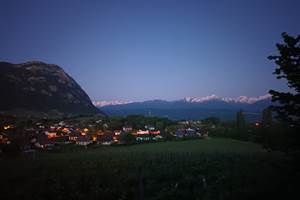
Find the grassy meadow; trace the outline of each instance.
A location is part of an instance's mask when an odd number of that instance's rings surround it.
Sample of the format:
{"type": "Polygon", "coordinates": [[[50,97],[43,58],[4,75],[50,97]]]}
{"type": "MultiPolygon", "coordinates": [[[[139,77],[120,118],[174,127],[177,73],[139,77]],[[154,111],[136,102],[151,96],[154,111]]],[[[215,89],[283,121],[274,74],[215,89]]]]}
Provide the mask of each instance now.
{"type": "Polygon", "coordinates": [[[0,157],[0,166],[1,174],[0,185],[1,199],[128,199],[262,199],[284,199],[296,192],[296,183],[299,179],[298,166],[292,159],[280,152],[268,152],[259,145],[230,139],[211,138],[206,140],[191,140],[164,142],[125,146],[94,146],[87,149],[73,146],[68,146],[56,152],[39,152],[33,155],[25,155],[13,157],[0,157]]]}

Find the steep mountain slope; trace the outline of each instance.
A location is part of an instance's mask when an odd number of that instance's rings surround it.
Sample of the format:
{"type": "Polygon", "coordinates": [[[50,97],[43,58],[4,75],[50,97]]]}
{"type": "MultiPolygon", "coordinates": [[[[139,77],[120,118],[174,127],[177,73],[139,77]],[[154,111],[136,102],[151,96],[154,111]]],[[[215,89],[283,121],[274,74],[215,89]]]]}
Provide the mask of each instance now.
{"type": "Polygon", "coordinates": [[[93,114],[102,113],[92,103],[89,97],[82,89],[63,69],[56,65],[43,63],[43,62],[34,61],[20,64],[13,64],[6,62],[0,62],[0,89],[1,93],[0,104],[0,111],[6,113],[32,115],[51,114],[64,116],[65,115],[88,114],[93,114]]]}

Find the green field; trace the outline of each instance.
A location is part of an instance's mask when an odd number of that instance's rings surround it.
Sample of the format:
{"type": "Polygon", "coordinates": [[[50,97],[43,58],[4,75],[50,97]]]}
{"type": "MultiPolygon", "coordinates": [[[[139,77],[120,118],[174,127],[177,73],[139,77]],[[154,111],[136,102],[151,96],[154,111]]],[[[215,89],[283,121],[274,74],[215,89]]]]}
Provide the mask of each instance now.
{"type": "Polygon", "coordinates": [[[192,140],[165,142],[125,146],[99,147],[91,147],[87,149],[69,146],[58,152],[47,153],[43,152],[31,156],[1,157],[0,163],[1,177],[1,185],[0,189],[1,195],[4,199],[258,199],[262,198],[269,199],[285,198],[297,191],[295,183],[300,175],[296,173],[294,162],[282,153],[267,152],[256,144],[228,139],[213,139],[203,140],[192,140]]]}
{"type": "MultiPolygon", "coordinates": [[[[114,152],[139,153],[137,152],[144,153],[202,153],[241,153],[241,154],[245,153],[262,152],[263,150],[260,145],[252,143],[239,141],[231,139],[225,139],[213,138],[215,139],[197,140],[192,140],[174,141],[155,143],[151,143],[138,145],[126,146],[121,146],[117,148],[112,148],[110,147],[105,149],[106,151],[110,152],[114,152]]],[[[103,152],[103,148],[99,150],[103,152]]]]}

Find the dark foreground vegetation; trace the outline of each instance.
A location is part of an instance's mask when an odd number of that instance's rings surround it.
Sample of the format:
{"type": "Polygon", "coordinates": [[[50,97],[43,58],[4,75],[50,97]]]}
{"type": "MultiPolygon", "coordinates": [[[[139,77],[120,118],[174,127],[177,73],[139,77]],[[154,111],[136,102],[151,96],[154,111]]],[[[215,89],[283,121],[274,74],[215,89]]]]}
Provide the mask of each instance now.
{"type": "Polygon", "coordinates": [[[68,146],[58,152],[42,152],[31,155],[11,157],[0,157],[1,185],[0,189],[1,199],[118,199],[287,199],[298,193],[297,186],[299,179],[299,164],[288,156],[279,152],[267,152],[257,144],[228,139],[212,139],[202,140],[193,140],[166,142],[128,146],[99,147],[84,149],[74,146],[68,146]]]}

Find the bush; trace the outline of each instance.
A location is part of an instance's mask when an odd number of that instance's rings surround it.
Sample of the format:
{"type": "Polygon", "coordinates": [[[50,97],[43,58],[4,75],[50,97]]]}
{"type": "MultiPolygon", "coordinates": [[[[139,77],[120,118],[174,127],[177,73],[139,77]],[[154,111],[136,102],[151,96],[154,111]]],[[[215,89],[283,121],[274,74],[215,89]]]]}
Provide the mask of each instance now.
{"type": "Polygon", "coordinates": [[[132,144],[136,143],[136,140],[134,136],[130,133],[125,133],[121,135],[120,140],[121,144],[132,144]]]}

